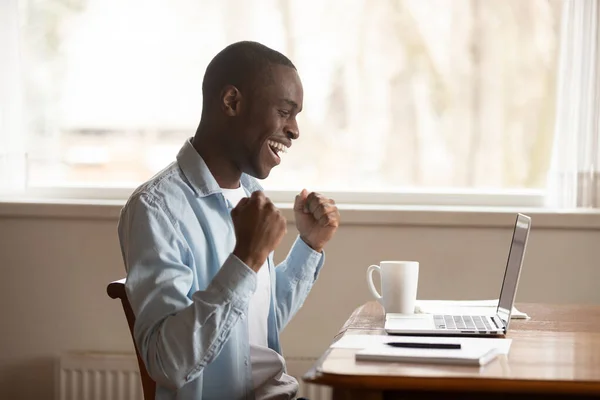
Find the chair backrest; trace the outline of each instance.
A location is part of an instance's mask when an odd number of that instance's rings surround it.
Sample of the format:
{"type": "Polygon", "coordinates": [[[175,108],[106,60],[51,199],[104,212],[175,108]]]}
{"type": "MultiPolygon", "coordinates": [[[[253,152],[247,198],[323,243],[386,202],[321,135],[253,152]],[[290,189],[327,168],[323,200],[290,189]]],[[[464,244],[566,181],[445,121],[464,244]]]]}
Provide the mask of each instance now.
{"type": "Polygon", "coordinates": [[[113,299],[120,299],[122,303],[123,309],[126,317],[136,353],[138,361],[144,396],[144,400],[155,400],[156,383],[152,379],[148,373],[137,346],[135,342],[134,335],[135,316],[133,312],[126,294],[125,287],[125,278],[111,283],[107,286],[107,295],[113,299]]]}

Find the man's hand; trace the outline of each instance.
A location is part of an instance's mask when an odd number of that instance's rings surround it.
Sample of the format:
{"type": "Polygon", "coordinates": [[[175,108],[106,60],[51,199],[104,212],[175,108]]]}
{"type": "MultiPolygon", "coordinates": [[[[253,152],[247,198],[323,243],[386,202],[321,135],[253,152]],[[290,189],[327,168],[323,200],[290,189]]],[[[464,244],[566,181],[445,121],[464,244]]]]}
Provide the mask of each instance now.
{"type": "Polygon", "coordinates": [[[261,191],[256,191],[248,198],[243,198],[232,211],[231,214],[235,230],[236,238],[236,245],[233,252],[238,258],[256,272],[258,272],[270,253],[278,246],[286,232],[286,220],[280,212],[268,198],[261,191]]]}
{"type": "Polygon", "coordinates": [[[317,252],[321,252],[326,243],[332,238],[339,225],[340,215],[334,201],[314,192],[309,193],[304,188],[301,193],[296,196],[294,207],[296,225],[302,239],[307,244],[317,252]]]}

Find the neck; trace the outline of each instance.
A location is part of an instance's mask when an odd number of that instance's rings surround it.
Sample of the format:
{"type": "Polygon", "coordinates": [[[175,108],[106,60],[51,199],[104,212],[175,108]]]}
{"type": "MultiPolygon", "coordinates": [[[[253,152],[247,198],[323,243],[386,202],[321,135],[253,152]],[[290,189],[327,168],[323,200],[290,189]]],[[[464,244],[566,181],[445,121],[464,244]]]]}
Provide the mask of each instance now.
{"type": "Polygon", "coordinates": [[[192,141],[193,146],[202,158],[213,176],[221,188],[234,189],[240,187],[240,180],[242,173],[233,160],[231,153],[224,148],[222,140],[217,139],[224,137],[218,130],[205,126],[201,123],[192,141]]]}

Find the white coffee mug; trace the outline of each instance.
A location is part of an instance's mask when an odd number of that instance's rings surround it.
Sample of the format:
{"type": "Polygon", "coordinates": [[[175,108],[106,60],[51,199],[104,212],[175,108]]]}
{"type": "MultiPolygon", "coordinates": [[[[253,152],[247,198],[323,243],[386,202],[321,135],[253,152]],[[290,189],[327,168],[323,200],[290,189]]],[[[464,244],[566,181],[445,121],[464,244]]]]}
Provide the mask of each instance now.
{"type": "Polygon", "coordinates": [[[367,268],[367,282],[370,290],[373,295],[383,306],[386,313],[414,314],[417,292],[419,268],[419,263],[415,261],[381,261],[379,265],[372,265],[367,268]],[[381,280],[381,286],[382,294],[378,293],[373,283],[373,279],[372,275],[375,270],[379,272],[381,280]]]}

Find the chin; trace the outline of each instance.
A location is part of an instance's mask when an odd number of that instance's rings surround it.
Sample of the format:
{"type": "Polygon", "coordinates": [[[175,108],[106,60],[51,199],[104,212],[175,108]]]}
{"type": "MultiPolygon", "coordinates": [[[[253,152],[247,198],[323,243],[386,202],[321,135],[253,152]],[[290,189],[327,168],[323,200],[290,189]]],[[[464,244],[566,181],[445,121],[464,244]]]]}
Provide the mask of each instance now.
{"type": "Polygon", "coordinates": [[[268,170],[261,170],[254,176],[258,179],[264,180],[265,179],[270,175],[271,169],[266,169],[268,170]]]}
{"type": "Polygon", "coordinates": [[[257,168],[255,167],[250,170],[244,172],[251,176],[257,179],[263,180],[267,178],[270,174],[272,168],[257,168]]]}

